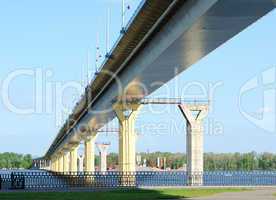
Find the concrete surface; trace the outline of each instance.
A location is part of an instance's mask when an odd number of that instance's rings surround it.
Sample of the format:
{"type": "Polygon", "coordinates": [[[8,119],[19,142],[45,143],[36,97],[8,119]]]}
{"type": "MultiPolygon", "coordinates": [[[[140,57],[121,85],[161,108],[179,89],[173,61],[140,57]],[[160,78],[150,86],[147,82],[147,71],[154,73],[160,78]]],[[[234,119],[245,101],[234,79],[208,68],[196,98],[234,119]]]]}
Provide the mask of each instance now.
{"type": "Polygon", "coordinates": [[[230,193],[224,193],[216,195],[210,197],[192,198],[192,200],[276,200],[276,197],[275,197],[272,195],[276,193],[276,188],[261,188],[263,189],[258,189],[251,191],[246,192],[230,193]]]}

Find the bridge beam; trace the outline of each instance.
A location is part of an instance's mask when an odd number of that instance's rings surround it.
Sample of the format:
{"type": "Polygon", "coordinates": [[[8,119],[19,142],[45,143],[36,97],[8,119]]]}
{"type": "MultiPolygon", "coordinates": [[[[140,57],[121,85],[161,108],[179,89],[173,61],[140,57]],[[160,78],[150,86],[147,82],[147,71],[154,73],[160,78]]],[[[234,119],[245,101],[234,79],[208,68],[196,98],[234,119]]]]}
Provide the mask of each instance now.
{"type": "Polygon", "coordinates": [[[83,169],[87,172],[94,172],[95,170],[95,141],[97,136],[95,132],[86,137],[84,145],[85,145],[84,159],[84,163],[85,169],[83,169]]]}
{"type": "Polygon", "coordinates": [[[136,170],[135,158],[136,152],[136,140],[135,125],[135,121],[139,112],[142,107],[140,104],[128,104],[126,105],[122,103],[116,103],[112,106],[115,112],[118,119],[120,128],[119,129],[119,170],[123,172],[135,172],[136,170]]]}
{"type": "Polygon", "coordinates": [[[70,154],[70,172],[77,172],[78,168],[78,150],[79,144],[75,144],[77,145],[71,145],[70,154]]]}
{"type": "Polygon", "coordinates": [[[188,185],[195,186],[199,186],[203,184],[203,151],[203,131],[204,133],[203,126],[203,120],[206,116],[208,112],[208,104],[186,104],[178,106],[186,120],[187,128],[186,127],[187,133],[186,140],[187,146],[186,144],[187,164],[187,169],[188,185]]]}

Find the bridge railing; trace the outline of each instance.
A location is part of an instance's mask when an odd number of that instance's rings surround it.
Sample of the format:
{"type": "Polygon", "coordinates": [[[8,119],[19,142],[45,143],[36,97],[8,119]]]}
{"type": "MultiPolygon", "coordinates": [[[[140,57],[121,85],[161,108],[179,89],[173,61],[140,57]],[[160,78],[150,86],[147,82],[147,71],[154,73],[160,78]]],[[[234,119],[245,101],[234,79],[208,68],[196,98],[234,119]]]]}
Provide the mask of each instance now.
{"type": "Polygon", "coordinates": [[[1,182],[1,189],[28,189],[32,190],[55,189],[85,188],[89,189],[100,188],[117,188],[126,187],[130,188],[137,187],[180,186],[187,186],[190,179],[198,179],[198,177],[202,177],[202,186],[276,186],[276,171],[228,171],[230,172],[222,171],[198,173],[194,173],[188,177],[185,171],[153,171],[123,172],[114,171],[102,172],[72,172],[62,173],[46,171],[38,172],[39,171],[31,172],[14,172],[8,175],[1,175],[0,184],[1,182]]]}
{"type": "Polygon", "coordinates": [[[12,179],[11,178],[11,174],[0,174],[0,190],[7,190],[11,189],[11,183],[12,179]]]}
{"type": "Polygon", "coordinates": [[[186,184],[185,172],[176,171],[164,172],[149,171],[141,172],[120,172],[116,171],[102,172],[68,172],[64,173],[54,172],[49,172],[46,171],[42,172],[16,172],[12,173],[11,178],[11,189],[36,189],[51,188],[55,189],[62,188],[64,189],[69,188],[117,188],[124,187],[163,186],[182,186],[186,184]]]}

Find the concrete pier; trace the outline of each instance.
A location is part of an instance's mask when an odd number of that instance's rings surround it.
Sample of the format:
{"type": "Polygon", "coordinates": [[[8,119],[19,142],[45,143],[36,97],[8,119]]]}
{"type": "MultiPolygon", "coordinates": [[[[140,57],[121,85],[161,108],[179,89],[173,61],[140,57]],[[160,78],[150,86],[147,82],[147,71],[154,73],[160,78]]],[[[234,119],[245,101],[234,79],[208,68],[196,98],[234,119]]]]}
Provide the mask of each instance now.
{"type": "Polygon", "coordinates": [[[107,159],[108,149],[110,145],[111,144],[105,143],[98,143],[97,146],[99,151],[100,157],[100,172],[106,172],[107,168],[107,159]]]}
{"type": "Polygon", "coordinates": [[[58,164],[58,158],[55,154],[54,159],[54,171],[57,172],[58,172],[59,167],[58,164]]]}
{"type": "Polygon", "coordinates": [[[51,158],[51,168],[50,166],[51,170],[52,171],[57,171],[57,160],[55,155],[54,154],[51,158]]]}
{"type": "Polygon", "coordinates": [[[203,120],[206,116],[208,112],[208,104],[187,104],[178,106],[186,120],[187,128],[187,134],[186,138],[187,146],[186,144],[187,163],[187,167],[188,185],[193,186],[201,186],[203,183],[203,146],[203,120]]]}
{"type": "Polygon", "coordinates": [[[78,168],[78,162],[77,164],[78,154],[78,145],[73,145],[71,146],[70,155],[70,172],[77,172],[78,168]]]}
{"type": "Polygon", "coordinates": [[[63,154],[63,172],[69,172],[70,171],[69,160],[69,155],[68,151],[64,151],[63,154]]]}
{"type": "Polygon", "coordinates": [[[83,168],[84,162],[84,156],[83,155],[79,155],[78,158],[78,170],[76,171],[80,172],[83,172],[84,170],[84,166],[83,168]]]}
{"type": "Polygon", "coordinates": [[[120,103],[118,103],[113,106],[114,110],[118,119],[120,128],[119,131],[119,170],[123,172],[135,172],[136,168],[136,140],[135,125],[135,121],[139,112],[142,107],[141,105],[137,104],[129,104],[125,105],[120,103]]]}
{"type": "Polygon", "coordinates": [[[64,162],[63,158],[63,154],[61,153],[59,153],[58,158],[58,172],[63,172],[64,163],[63,160],[64,162]]]}
{"type": "Polygon", "coordinates": [[[87,137],[84,144],[85,144],[84,161],[84,171],[89,172],[94,172],[95,170],[95,147],[96,133],[92,133],[91,135],[87,137]]]}

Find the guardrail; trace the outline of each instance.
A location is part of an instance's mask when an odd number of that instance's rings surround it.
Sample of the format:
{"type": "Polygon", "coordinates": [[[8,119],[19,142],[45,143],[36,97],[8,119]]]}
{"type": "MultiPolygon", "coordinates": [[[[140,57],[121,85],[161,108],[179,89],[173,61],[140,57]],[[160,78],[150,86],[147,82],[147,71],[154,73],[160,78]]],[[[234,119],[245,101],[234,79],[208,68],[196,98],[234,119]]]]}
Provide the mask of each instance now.
{"type": "MultiPolygon", "coordinates": [[[[144,171],[124,173],[116,171],[100,172],[72,172],[62,173],[46,171],[39,172],[13,172],[10,174],[1,175],[0,182],[0,188],[5,190],[10,189],[16,189],[18,190],[23,189],[32,190],[55,189],[85,188],[89,189],[104,188],[117,188],[126,187],[130,188],[135,187],[182,186],[187,186],[188,182],[188,179],[185,171],[144,171]]],[[[197,177],[201,176],[203,180],[203,186],[276,186],[276,171],[248,171],[232,172],[218,171],[214,172],[194,173],[193,176],[197,177]]]]}
{"type": "Polygon", "coordinates": [[[7,190],[11,189],[11,183],[12,179],[11,178],[11,174],[0,174],[0,190],[7,190]]]}
{"type": "Polygon", "coordinates": [[[65,173],[51,172],[20,172],[18,173],[12,173],[12,189],[25,189],[60,188],[112,188],[129,187],[152,186],[178,186],[185,185],[185,172],[123,172],[69,172],[65,173]],[[179,178],[180,174],[183,178],[179,178]]]}

